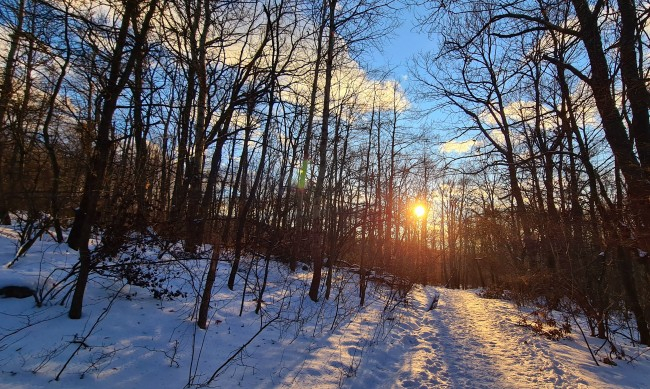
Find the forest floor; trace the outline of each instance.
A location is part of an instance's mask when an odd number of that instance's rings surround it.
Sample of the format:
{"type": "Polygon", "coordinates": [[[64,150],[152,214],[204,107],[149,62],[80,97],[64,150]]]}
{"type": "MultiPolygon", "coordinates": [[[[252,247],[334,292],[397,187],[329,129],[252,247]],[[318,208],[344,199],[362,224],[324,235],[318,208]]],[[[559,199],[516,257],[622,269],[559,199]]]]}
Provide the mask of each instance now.
{"type": "MultiPolygon", "coordinates": [[[[342,269],[335,271],[332,298],[314,303],[306,296],[311,273],[306,269],[291,274],[283,263],[270,262],[269,280],[261,315],[253,313],[265,262],[258,258],[245,259],[233,292],[225,286],[231,263],[220,261],[208,330],[199,330],[194,323],[197,290],[201,287],[206,261],[201,257],[183,261],[182,266],[172,264],[160,265],[158,270],[167,275],[165,287],[182,289],[188,295],[170,300],[153,298],[147,289],[126,285],[120,278],[94,274],[88,287],[82,320],[67,319],[67,306],[58,304],[67,289],[38,309],[34,299],[0,298],[0,388],[181,388],[185,387],[306,388],[537,388],[541,387],[650,388],[650,348],[631,345],[622,335],[616,345],[627,353],[626,359],[616,360],[616,367],[602,362],[610,356],[605,346],[596,354],[597,366],[576,324],[568,337],[554,342],[520,324],[529,311],[508,301],[478,297],[475,290],[455,290],[416,285],[404,296],[380,283],[369,284],[366,305],[359,309],[357,273],[342,269]],[[439,296],[437,307],[429,309],[435,296],[439,296]]],[[[28,286],[43,292],[49,290],[77,260],[77,254],[45,236],[9,269],[4,266],[12,260],[17,247],[17,235],[9,229],[0,230],[0,288],[11,285],[28,286]]],[[[587,336],[591,349],[598,349],[603,341],[587,336]]],[[[153,258],[159,255],[152,249],[140,251],[153,258]]]]}

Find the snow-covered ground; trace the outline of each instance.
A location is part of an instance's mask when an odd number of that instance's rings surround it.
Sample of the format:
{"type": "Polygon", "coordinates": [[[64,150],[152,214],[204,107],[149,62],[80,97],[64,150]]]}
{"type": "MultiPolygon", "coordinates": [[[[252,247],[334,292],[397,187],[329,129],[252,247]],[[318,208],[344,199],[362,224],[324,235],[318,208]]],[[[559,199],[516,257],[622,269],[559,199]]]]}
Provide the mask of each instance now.
{"type": "MultiPolygon", "coordinates": [[[[292,274],[280,263],[271,262],[268,286],[261,315],[255,314],[255,291],[259,289],[265,261],[253,258],[244,261],[234,292],[225,287],[230,265],[227,261],[220,262],[208,330],[199,330],[193,320],[197,292],[206,260],[184,260],[181,265],[164,265],[174,276],[166,280],[169,286],[183,290],[188,295],[171,301],[154,299],[146,289],[125,285],[122,280],[93,276],[89,285],[82,320],[67,319],[67,306],[58,305],[67,289],[38,309],[34,299],[0,298],[0,388],[179,388],[204,385],[212,387],[286,388],[457,388],[622,387],[637,388],[650,387],[650,349],[627,346],[627,355],[636,361],[617,360],[617,366],[596,366],[581,335],[575,330],[569,339],[553,342],[519,325],[520,312],[511,302],[479,298],[474,291],[451,290],[415,285],[404,298],[384,285],[370,284],[366,307],[358,308],[356,274],[337,270],[331,299],[313,303],[307,296],[310,272],[302,270],[292,274]],[[440,296],[437,308],[428,310],[434,295],[440,296]],[[247,293],[241,298],[247,273],[247,293]]],[[[62,270],[76,263],[76,253],[44,236],[10,270],[3,267],[14,258],[17,234],[7,229],[0,232],[0,286],[21,285],[47,290],[66,273],[62,270]]],[[[599,340],[587,338],[595,346],[599,340]]]]}

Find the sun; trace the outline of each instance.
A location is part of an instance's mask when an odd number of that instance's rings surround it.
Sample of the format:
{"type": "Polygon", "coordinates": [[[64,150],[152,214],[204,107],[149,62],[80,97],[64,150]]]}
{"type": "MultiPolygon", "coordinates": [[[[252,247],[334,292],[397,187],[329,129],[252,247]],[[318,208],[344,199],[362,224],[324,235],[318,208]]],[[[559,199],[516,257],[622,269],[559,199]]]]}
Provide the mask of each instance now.
{"type": "Polygon", "coordinates": [[[424,216],[426,212],[426,208],[422,205],[416,205],[414,209],[415,216],[419,218],[423,217],[424,216]]]}

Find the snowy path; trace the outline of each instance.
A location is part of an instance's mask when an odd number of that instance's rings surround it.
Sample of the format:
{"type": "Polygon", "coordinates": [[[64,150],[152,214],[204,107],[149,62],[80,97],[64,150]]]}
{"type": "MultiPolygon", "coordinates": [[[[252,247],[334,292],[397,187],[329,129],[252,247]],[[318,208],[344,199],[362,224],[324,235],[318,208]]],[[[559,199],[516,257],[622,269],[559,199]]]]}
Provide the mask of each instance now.
{"type": "Polygon", "coordinates": [[[373,382],[376,387],[392,388],[396,387],[411,388],[514,388],[563,387],[586,387],[598,383],[598,377],[591,377],[587,382],[583,371],[580,377],[573,373],[578,363],[564,360],[550,351],[550,346],[562,347],[561,343],[547,341],[516,325],[517,318],[515,308],[507,302],[482,299],[470,292],[442,289],[438,308],[432,311],[426,311],[434,293],[433,289],[416,286],[411,295],[411,306],[419,315],[405,316],[394,333],[392,348],[377,354],[370,354],[359,370],[361,375],[348,383],[350,387],[371,387],[368,382],[373,382]],[[401,358],[394,357],[401,354],[401,358]]]}

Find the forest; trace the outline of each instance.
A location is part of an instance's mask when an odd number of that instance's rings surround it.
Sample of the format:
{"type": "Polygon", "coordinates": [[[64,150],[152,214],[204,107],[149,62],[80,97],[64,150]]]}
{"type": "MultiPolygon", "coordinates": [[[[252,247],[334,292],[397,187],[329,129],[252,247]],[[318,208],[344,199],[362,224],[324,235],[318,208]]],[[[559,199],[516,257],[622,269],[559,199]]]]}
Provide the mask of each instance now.
{"type": "Polygon", "coordinates": [[[229,263],[228,289],[235,291],[241,264],[254,256],[266,269],[255,288],[256,313],[262,309],[270,264],[283,263],[290,272],[309,271],[309,298],[314,302],[331,299],[336,287],[336,269],[348,268],[358,275],[354,289],[363,307],[369,283],[383,283],[402,291],[419,284],[459,289],[483,288],[484,294],[540,302],[550,311],[570,308],[585,318],[590,336],[608,340],[623,316],[634,342],[650,346],[650,56],[650,7],[636,0],[437,0],[420,4],[385,0],[0,0],[0,222],[17,226],[21,240],[9,269],[46,234],[74,251],[75,258],[51,290],[43,291],[36,301],[64,303],[70,320],[83,317],[89,278],[113,276],[152,290],[157,297],[175,298],[182,292],[157,287],[165,260],[182,263],[190,258],[204,258],[192,319],[198,328],[207,329],[217,307],[213,292],[218,267],[229,263]],[[429,38],[432,50],[418,54],[410,61],[408,87],[372,60],[409,7],[417,7],[416,28],[429,38]],[[147,244],[161,248],[157,258],[146,255],[147,244]]]}

